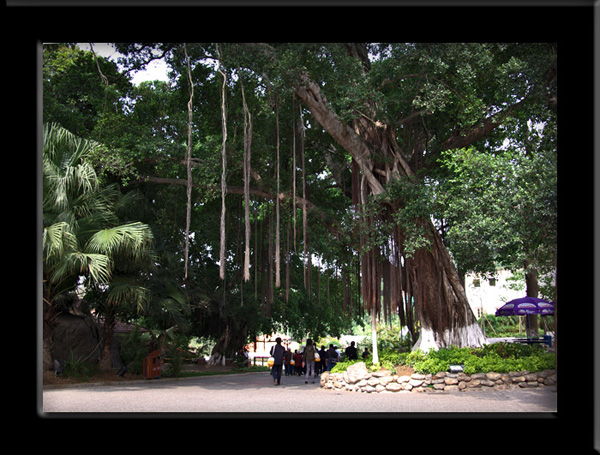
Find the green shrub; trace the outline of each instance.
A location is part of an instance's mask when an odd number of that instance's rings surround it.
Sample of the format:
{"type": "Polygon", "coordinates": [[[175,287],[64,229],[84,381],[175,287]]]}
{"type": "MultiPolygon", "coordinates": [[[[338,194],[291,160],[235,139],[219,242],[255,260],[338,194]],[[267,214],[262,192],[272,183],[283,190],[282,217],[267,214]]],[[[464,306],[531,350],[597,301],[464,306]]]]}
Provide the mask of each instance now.
{"type": "Polygon", "coordinates": [[[121,335],[121,341],[119,347],[119,352],[123,365],[127,366],[130,373],[140,375],[142,374],[143,364],[143,359],[148,355],[149,351],[146,343],[143,339],[142,334],[138,328],[136,327],[128,334],[121,335]]]}
{"type": "Polygon", "coordinates": [[[70,377],[75,378],[82,381],[86,381],[89,377],[95,374],[99,369],[98,365],[92,364],[87,362],[81,358],[75,358],[71,349],[70,355],[70,359],[65,362],[63,373],[63,377],[70,377]]]}
{"type": "Polygon", "coordinates": [[[400,353],[393,350],[383,350],[379,355],[379,363],[372,365],[372,357],[362,360],[338,362],[331,372],[343,372],[351,365],[363,360],[371,371],[375,371],[381,368],[387,369],[393,372],[395,365],[405,365],[413,368],[417,373],[426,374],[435,374],[441,371],[449,371],[450,365],[464,365],[463,371],[467,374],[494,372],[503,373],[526,370],[533,372],[555,368],[555,357],[554,353],[545,352],[542,347],[525,345],[514,343],[497,343],[477,348],[460,348],[453,346],[437,350],[431,350],[427,353],[420,350],[400,353]]]}
{"type": "Polygon", "coordinates": [[[412,367],[416,372],[424,374],[434,374],[441,371],[448,371],[451,364],[464,365],[463,371],[467,374],[494,372],[503,373],[511,371],[537,371],[555,368],[555,355],[544,351],[541,347],[504,343],[497,343],[478,348],[462,348],[452,347],[433,350],[426,354],[419,350],[399,356],[403,364],[412,367]]]}

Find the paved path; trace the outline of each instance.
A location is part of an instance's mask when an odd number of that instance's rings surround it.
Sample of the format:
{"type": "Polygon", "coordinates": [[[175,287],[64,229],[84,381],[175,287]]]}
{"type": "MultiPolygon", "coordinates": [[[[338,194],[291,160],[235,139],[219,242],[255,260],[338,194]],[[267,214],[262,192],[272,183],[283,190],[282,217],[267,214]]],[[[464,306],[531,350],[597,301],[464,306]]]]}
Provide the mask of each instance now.
{"type": "Polygon", "coordinates": [[[58,413],[152,413],[159,412],[182,413],[332,413],[356,413],[475,412],[515,412],[553,413],[557,411],[557,396],[556,387],[543,387],[536,389],[493,390],[483,389],[477,391],[435,394],[425,393],[387,393],[371,394],[326,390],[320,388],[317,380],[315,384],[304,384],[304,378],[283,376],[281,386],[274,386],[269,373],[213,376],[181,379],[162,379],[121,383],[117,385],[95,385],[46,389],[41,392],[40,415],[50,417],[58,413]]]}

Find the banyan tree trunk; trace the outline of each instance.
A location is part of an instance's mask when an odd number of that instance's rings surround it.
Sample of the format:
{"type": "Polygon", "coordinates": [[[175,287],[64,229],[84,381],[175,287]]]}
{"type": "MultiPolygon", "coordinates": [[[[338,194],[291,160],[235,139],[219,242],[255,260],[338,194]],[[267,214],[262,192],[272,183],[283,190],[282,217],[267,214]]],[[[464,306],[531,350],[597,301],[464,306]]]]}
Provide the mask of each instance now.
{"type": "MultiPolygon", "coordinates": [[[[451,345],[462,346],[479,346],[486,340],[469,305],[462,283],[446,248],[429,218],[416,220],[427,234],[429,246],[418,249],[410,260],[402,259],[404,236],[400,229],[389,238],[399,253],[395,266],[400,269],[397,262],[402,260],[408,269],[403,289],[410,287],[415,300],[416,311],[420,324],[420,336],[413,348],[425,351],[451,345]]],[[[319,86],[304,76],[296,89],[296,94],[304,102],[315,118],[341,147],[351,154],[353,161],[353,171],[360,170],[360,184],[353,182],[354,191],[359,186],[360,197],[353,197],[355,203],[360,202],[365,203],[366,195],[378,195],[385,192],[385,185],[394,179],[414,176],[414,172],[405,160],[391,132],[382,125],[362,118],[354,121],[352,126],[345,124],[329,106],[321,94],[319,86]]],[[[362,247],[361,266],[363,300],[365,307],[373,316],[378,315],[381,308],[381,286],[382,270],[388,270],[380,264],[390,259],[379,248],[374,246],[372,251],[365,252],[362,247]]],[[[382,203],[380,216],[387,219],[402,206],[401,200],[382,203]]],[[[392,286],[384,286],[384,292],[391,292],[392,286]]],[[[397,295],[386,298],[396,299],[397,295]]]]}
{"type": "Polygon", "coordinates": [[[213,348],[211,355],[207,363],[213,366],[222,365],[226,365],[226,359],[232,359],[236,354],[244,345],[246,341],[248,330],[246,325],[238,326],[229,318],[225,323],[224,330],[221,330],[221,335],[217,342],[213,348]]]}
{"type": "Polygon", "coordinates": [[[469,304],[460,278],[438,233],[428,219],[431,231],[431,247],[417,250],[413,262],[417,285],[417,293],[416,306],[418,318],[421,324],[421,330],[420,337],[413,349],[427,350],[432,347],[437,348],[453,345],[461,347],[468,346],[479,346],[486,340],[477,322],[469,304]]]}

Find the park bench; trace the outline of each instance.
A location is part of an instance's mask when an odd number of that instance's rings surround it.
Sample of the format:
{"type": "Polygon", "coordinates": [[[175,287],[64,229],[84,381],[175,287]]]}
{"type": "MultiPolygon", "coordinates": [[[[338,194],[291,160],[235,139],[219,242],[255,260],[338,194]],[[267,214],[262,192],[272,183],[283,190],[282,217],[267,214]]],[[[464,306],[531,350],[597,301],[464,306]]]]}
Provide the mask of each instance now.
{"type": "Polygon", "coordinates": [[[552,347],[552,337],[548,335],[544,335],[546,336],[540,337],[517,338],[513,341],[518,343],[527,344],[545,344],[549,347],[552,347]]]}

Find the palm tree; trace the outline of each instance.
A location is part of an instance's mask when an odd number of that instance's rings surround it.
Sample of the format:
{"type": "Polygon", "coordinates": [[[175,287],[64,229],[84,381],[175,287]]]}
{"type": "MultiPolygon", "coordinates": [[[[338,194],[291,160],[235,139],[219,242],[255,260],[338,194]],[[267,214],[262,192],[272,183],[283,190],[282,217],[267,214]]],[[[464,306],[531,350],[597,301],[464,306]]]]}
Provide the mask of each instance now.
{"type": "MultiPolygon", "coordinates": [[[[86,288],[101,287],[107,288],[111,282],[116,263],[127,264],[151,263],[153,235],[149,226],[139,222],[121,223],[116,214],[117,207],[132,201],[134,194],[121,195],[117,185],[102,185],[89,159],[93,153],[98,153],[100,144],[78,137],[56,124],[45,124],[43,134],[43,240],[42,244],[44,329],[44,364],[49,366],[49,359],[53,318],[56,314],[57,297],[74,290],[82,283],[86,288]]],[[[142,301],[145,289],[134,285],[125,293],[123,286],[115,286],[114,292],[108,296],[115,303],[134,294],[142,301]]]]}

